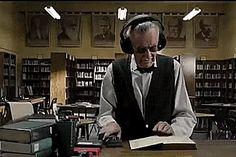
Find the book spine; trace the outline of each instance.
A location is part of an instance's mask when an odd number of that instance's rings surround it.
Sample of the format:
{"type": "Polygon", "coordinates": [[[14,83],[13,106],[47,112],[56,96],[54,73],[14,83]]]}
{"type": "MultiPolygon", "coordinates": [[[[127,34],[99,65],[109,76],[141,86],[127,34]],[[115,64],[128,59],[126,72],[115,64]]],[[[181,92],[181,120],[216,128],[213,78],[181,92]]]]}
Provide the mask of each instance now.
{"type": "Polygon", "coordinates": [[[33,130],[27,130],[29,131],[23,130],[6,129],[2,128],[0,130],[0,140],[7,141],[23,143],[31,143],[42,139],[47,138],[51,136],[51,127],[53,126],[47,126],[45,127],[41,127],[37,129],[33,130]]]}
{"type": "Polygon", "coordinates": [[[52,153],[52,149],[46,149],[41,151],[34,153],[36,154],[27,154],[17,153],[13,153],[5,152],[1,154],[2,156],[3,157],[47,157],[51,155],[52,153]]]}
{"type": "Polygon", "coordinates": [[[42,151],[42,150],[51,148],[52,146],[52,138],[46,138],[29,144],[24,144],[15,142],[1,141],[0,142],[0,147],[1,151],[6,152],[24,153],[28,154],[32,154],[36,152],[42,151]]]}
{"type": "Polygon", "coordinates": [[[52,126],[49,126],[40,128],[37,129],[32,131],[30,135],[31,135],[30,141],[28,142],[30,143],[43,139],[50,137],[51,137],[52,131],[52,126]]]}

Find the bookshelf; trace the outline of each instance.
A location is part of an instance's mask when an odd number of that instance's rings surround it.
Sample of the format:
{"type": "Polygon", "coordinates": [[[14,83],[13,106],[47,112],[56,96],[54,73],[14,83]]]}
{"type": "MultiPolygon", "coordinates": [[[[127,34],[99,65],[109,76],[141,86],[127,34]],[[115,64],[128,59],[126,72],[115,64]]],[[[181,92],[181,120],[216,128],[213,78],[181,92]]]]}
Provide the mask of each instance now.
{"type": "Polygon", "coordinates": [[[226,77],[225,72],[222,72],[223,68],[223,61],[215,60],[207,60],[203,61],[197,61],[197,67],[196,72],[197,70],[196,79],[196,93],[197,101],[200,100],[199,103],[216,103],[223,102],[224,100],[224,93],[225,89],[224,85],[224,81],[226,81],[226,77]]]}
{"type": "Polygon", "coordinates": [[[94,95],[94,64],[93,60],[89,59],[77,59],[76,62],[76,69],[77,67],[76,76],[76,101],[81,102],[86,101],[92,103],[93,103],[94,95]]]}
{"type": "Polygon", "coordinates": [[[97,104],[99,103],[100,95],[101,84],[106,72],[106,70],[108,66],[113,60],[114,59],[95,59],[97,60],[89,59],[78,59],[76,60],[77,64],[77,70],[76,75],[77,73],[76,80],[76,101],[81,102],[85,101],[97,104]]]}
{"type": "MultiPolygon", "coordinates": [[[[51,65],[51,61],[50,59],[46,59],[28,58],[23,58],[22,61],[22,81],[21,86],[23,86],[25,90],[27,86],[32,86],[32,88],[34,96],[39,96],[46,97],[47,100],[50,100],[50,77],[51,65]]],[[[29,97],[28,92],[25,92],[24,96],[29,97]]]]}
{"type": "Polygon", "coordinates": [[[75,98],[76,76],[76,62],[75,57],[67,53],[59,52],[52,52],[51,55],[51,71],[50,90],[51,90],[50,95],[51,98],[57,98],[57,103],[67,104],[75,102],[75,98]]]}
{"type": "Polygon", "coordinates": [[[14,99],[16,96],[16,56],[14,53],[0,52],[0,71],[1,71],[0,75],[0,79],[1,83],[0,82],[1,94],[1,98],[2,96],[4,97],[8,100],[14,99]]]}
{"type": "Polygon", "coordinates": [[[233,103],[236,101],[236,58],[231,59],[227,60],[227,65],[228,73],[227,71],[228,78],[226,86],[227,86],[227,91],[229,94],[227,96],[228,102],[233,103]]]}
{"type": "Polygon", "coordinates": [[[196,99],[198,104],[207,103],[230,103],[235,102],[236,98],[235,92],[236,84],[235,85],[236,80],[235,59],[227,59],[223,60],[197,60],[196,63],[196,99]]]}

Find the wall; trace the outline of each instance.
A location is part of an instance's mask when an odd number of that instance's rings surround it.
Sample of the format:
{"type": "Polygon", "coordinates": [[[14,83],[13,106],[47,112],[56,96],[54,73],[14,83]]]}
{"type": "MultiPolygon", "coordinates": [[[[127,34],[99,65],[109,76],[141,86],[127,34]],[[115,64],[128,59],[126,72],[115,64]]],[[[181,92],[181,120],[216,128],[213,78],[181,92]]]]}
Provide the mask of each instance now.
{"type": "MultiPolygon", "coordinates": [[[[187,12],[195,6],[199,6],[203,11],[207,13],[212,12],[219,12],[223,13],[227,10],[225,8],[230,6],[222,3],[205,3],[207,2],[195,3],[190,2],[189,1],[187,5],[186,2],[180,3],[166,2],[162,3],[154,2],[144,2],[146,3],[138,2],[120,2],[115,1],[111,2],[59,2],[52,5],[59,11],[70,11],[93,12],[116,12],[117,8],[121,6],[127,7],[129,12],[187,12]]],[[[55,51],[64,51],[68,52],[73,55],[80,58],[91,58],[91,56],[96,56],[99,58],[114,58],[116,53],[122,53],[119,44],[119,31],[121,30],[123,22],[117,20],[116,29],[116,44],[114,48],[95,48],[91,47],[91,18],[90,14],[84,15],[82,19],[83,24],[82,31],[82,44],[80,48],[65,48],[57,47],[56,42],[56,33],[57,21],[51,18],[51,40],[50,47],[38,48],[26,47],[24,39],[25,33],[24,22],[21,20],[25,18],[22,13],[21,15],[20,21],[18,21],[21,25],[21,29],[18,40],[19,44],[19,51],[23,52],[22,57],[37,57],[37,54],[43,54],[44,58],[50,57],[50,52],[55,51]]],[[[204,56],[208,59],[219,59],[228,56],[223,53],[225,48],[224,44],[225,39],[221,37],[226,37],[223,30],[225,29],[226,25],[221,22],[225,20],[225,16],[220,16],[220,20],[219,31],[220,37],[219,44],[218,48],[204,49],[197,49],[193,47],[193,35],[192,37],[193,29],[193,21],[187,21],[187,42],[185,48],[165,48],[164,53],[171,56],[180,54],[189,53],[195,54],[197,58],[204,56]]],[[[47,4],[44,2],[27,2],[18,4],[18,11],[43,11],[43,7],[47,4]]],[[[236,3],[233,3],[233,7],[236,4],[236,3]]]]}
{"type": "Polygon", "coordinates": [[[222,33],[224,40],[222,43],[224,51],[221,53],[224,53],[225,57],[228,58],[236,57],[236,7],[235,3],[228,3],[226,8],[228,11],[223,22],[224,26],[225,25],[224,29],[222,33]]]}
{"type": "MultiPolygon", "coordinates": [[[[220,32],[219,46],[215,49],[198,49],[194,48],[192,42],[193,37],[192,35],[193,25],[192,21],[187,21],[187,39],[186,48],[165,48],[164,53],[171,56],[180,54],[189,53],[195,54],[197,57],[204,56],[208,59],[216,59],[232,57],[236,52],[234,44],[236,40],[236,30],[234,29],[236,25],[235,18],[236,3],[209,3],[203,2],[199,3],[187,2],[180,3],[166,2],[161,3],[155,2],[144,2],[146,3],[138,2],[119,2],[115,1],[111,2],[72,2],[58,2],[52,5],[59,11],[70,11],[93,12],[115,12],[120,5],[128,8],[130,12],[186,12],[195,6],[199,6],[205,12],[221,12],[226,14],[220,17],[220,23],[219,28],[220,32]]],[[[55,51],[65,51],[80,58],[90,58],[95,55],[99,58],[114,58],[116,53],[122,53],[119,46],[119,31],[121,30],[123,22],[117,20],[116,29],[117,36],[116,39],[116,44],[114,48],[95,48],[91,47],[91,16],[88,14],[84,15],[82,21],[83,23],[82,44],[80,48],[65,48],[57,47],[56,42],[56,31],[57,21],[51,18],[51,40],[50,47],[25,47],[25,21],[23,11],[44,11],[43,8],[46,4],[46,2],[29,2],[4,2],[0,3],[0,17],[1,21],[0,26],[0,31],[1,35],[0,40],[0,48],[10,50],[17,53],[18,60],[20,61],[22,57],[37,57],[37,54],[42,54],[46,58],[50,57],[50,52],[55,51]]]]}
{"type": "Polygon", "coordinates": [[[14,4],[13,4],[9,2],[6,3],[0,2],[0,39],[0,48],[2,51],[13,52],[17,51],[17,47],[16,40],[17,42],[16,35],[17,35],[15,22],[16,21],[15,18],[16,13],[14,12],[15,10],[14,4]]]}

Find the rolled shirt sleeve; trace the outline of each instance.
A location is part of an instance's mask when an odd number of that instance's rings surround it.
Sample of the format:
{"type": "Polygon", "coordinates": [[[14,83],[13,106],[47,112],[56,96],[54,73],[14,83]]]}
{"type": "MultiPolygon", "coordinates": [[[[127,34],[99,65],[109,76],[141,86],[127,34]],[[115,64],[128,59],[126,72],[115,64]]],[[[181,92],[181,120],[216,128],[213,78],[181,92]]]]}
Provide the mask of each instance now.
{"type": "Polygon", "coordinates": [[[114,108],[116,108],[116,103],[117,101],[115,92],[114,87],[112,83],[113,82],[112,78],[112,64],[110,64],[107,69],[107,71],[104,77],[103,81],[101,85],[101,90],[99,115],[98,116],[98,124],[101,128],[102,127],[111,122],[116,122],[114,118],[113,119],[114,113],[114,108]]]}
{"type": "Polygon", "coordinates": [[[176,61],[174,60],[175,81],[176,93],[175,101],[175,105],[173,113],[173,117],[174,117],[171,121],[171,125],[175,133],[175,135],[180,136],[191,136],[193,129],[196,124],[196,117],[192,109],[190,101],[188,95],[186,87],[184,78],[183,71],[180,64],[176,61]]]}

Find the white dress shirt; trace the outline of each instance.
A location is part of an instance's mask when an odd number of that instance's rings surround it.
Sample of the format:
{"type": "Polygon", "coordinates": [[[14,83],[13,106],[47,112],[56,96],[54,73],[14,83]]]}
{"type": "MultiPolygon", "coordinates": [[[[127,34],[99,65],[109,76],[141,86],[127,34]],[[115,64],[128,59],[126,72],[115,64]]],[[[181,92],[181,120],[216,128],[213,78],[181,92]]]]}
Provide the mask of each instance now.
{"type": "MultiPolygon", "coordinates": [[[[174,66],[175,86],[176,92],[175,101],[175,105],[174,110],[172,114],[174,118],[171,121],[171,125],[176,136],[191,136],[194,127],[196,123],[196,118],[191,106],[191,105],[186,88],[182,69],[179,63],[174,59],[174,66]]],[[[113,84],[113,79],[112,64],[110,64],[107,69],[104,79],[101,86],[100,110],[98,117],[98,122],[101,127],[111,122],[116,122],[113,117],[115,116],[114,111],[116,107],[117,100],[116,95],[113,84]]],[[[137,65],[134,58],[132,54],[130,67],[132,76],[132,83],[134,90],[134,94],[139,106],[143,116],[144,117],[143,107],[145,102],[146,97],[149,90],[149,86],[151,81],[152,75],[153,72],[149,73],[140,73],[137,69],[137,65]]],[[[155,62],[154,66],[157,67],[156,62],[155,62]]]]}

